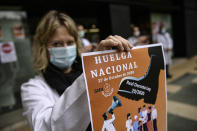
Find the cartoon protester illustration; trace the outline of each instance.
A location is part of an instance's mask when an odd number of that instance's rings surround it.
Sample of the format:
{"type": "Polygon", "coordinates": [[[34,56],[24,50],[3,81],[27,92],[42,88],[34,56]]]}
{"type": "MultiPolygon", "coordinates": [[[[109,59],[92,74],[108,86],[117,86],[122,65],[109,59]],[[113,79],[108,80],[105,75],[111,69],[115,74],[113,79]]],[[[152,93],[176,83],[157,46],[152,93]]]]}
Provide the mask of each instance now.
{"type": "Polygon", "coordinates": [[[152,108],[152,113],[153,125],[154,131],[157,131],[157,108],[156,110],[155,105],[153,105],[152,108]]]}
{"type": "Polygon", "coordinates": [[[147,115],[148,119],[147,120],[147,125],[148,131],[153,131],[153,129],[152,118],[151,120],[152,116],[151,106],[148,106],[148,110],[147,115]]]}
{"type": "Polygon", "coordinates": [[[127,114],[127,118],[126,125],[127,131],[133,131],[133,128],[132,121],[130,113],[127,114]]]}
{"type": "Polygon", "coordinates": [[[135,114],[134,118],[133,131],[138,131],[139,124],[138,120],[138,116],[136,115],[135,114]]]}
{"type": "Polygon", "coordinates": [[[104,122],[102,129],[102,131],[105,131],[105,129],[108,131],[116,131],[116,129],[115,129],[113,121],[115,120],[115,116],[113,112],[116,107],[118,107],[122,106],[122,104],[118,97],[117,96],[113,96],[113,98],[112,105],[109,107],[108,112],[110,114],[112,114],[112,118],[110,119],[108,119],[107,113],[105,113],[103,114],[104,122]]]}
{"type": "Polygon", "coordinates": [[[106,113],[103,114],[104,122],[102,129],[102,131],[105,131],[105,129],[108,131],[116,131],[116,129],[115,129],[113,121],[115,120],[115,114],[114,116],[113,112],[111,112],[112,114],[112,118],[110,119],[108,119],[108,117],[106,113]]]}
{"type": "Polygon", "coordinates": [[[142,118],[143,127],[144,131],[148,131],[147,124],[147,112],[148,112],[146,108],[146,105],[143,105],[143,109],[142,113],[143,119],[142,118]]]}

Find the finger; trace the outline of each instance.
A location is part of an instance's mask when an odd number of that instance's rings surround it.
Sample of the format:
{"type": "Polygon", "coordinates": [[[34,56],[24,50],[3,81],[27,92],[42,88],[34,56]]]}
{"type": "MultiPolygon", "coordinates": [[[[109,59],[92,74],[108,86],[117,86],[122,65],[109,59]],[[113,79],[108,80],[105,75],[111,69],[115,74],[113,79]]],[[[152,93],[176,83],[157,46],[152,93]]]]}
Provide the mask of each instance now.
{"type": "Polygon", "coordinates": [[[113,40],[116,44],[117,42],[117,46],[115,46],[119,49],[117,50],[124,51],[124,49],[122,41],[114,36],[110,36],[109,39],[113,40]]]}
{"type": "Polygon", "coordinates": [[[121,37],[117,35],[113,36],[118,39],[119,39],[119,42],[120,40],[125,51],[129,51],[130,49],[128,45],[128,42],[124,39],[121,37]]]}
{"type": "Polygon", "coordinates": [[[128,45],[129,44],[125,42],[127,41],[122,40],[123,42],[123,46],[125,51],[129,51],[130,49],[128,45]]]}
{"type": "Polygon", "coordinates": [[[131,48],[132,50],[132,45],[131,47],[129,41],[125,39],[120,36],[116,35],[115,37],[121,41],[124,48],[124,50],[129,51],[131,48]]]}
{"type": "Polygon", "coordinates": [[[134,46],[129,43],[129,46],[131,50],[134,46]]]}
{"type": "Polygon", "coordinates": [[[123,37],[121,37],[124,41],[125,40],[125,43],[126,41],[128,48],[129,46],[129,50],[131,50],[133,48],[133,44],[132,46],[131,43],[127,40],[122,38],[123,37]]]}
{"type": "Polygon", "coordinates": [[[112,39],[104,39],[106,40],[102,40],[99,44],[97,50],[101,50],[110,49],[113,47],[118,45],[118,43],[113,41],[112,39]]]}
{"type": "Polygon", "coordinates": [[[101,42],[101,46],[105,47],[109,47],[118,46],[119,42],[117,41],[112,40],[114,39],[105,39],[107,40],[102,40],[101,42]]]}
{"type": "Polygon", "coordinates": [[[104,40],[110,39],[112,39],[110,38],[114,36],[110,35],[104,40]]]}

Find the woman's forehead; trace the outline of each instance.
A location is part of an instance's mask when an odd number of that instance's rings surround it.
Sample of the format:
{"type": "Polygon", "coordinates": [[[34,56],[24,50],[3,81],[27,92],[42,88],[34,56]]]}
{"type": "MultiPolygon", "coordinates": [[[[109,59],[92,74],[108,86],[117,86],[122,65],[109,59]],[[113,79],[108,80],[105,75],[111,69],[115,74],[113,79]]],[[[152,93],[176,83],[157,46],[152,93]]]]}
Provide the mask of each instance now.
{"type": "Polygon", "coordinates": [[[68,31],[66,27],[62,26],[61,26],[57,28],[54,34],[51,38],[51,40],[60,40],[58,39],[65,40],[74,40],[74,38],[68,31]]]}

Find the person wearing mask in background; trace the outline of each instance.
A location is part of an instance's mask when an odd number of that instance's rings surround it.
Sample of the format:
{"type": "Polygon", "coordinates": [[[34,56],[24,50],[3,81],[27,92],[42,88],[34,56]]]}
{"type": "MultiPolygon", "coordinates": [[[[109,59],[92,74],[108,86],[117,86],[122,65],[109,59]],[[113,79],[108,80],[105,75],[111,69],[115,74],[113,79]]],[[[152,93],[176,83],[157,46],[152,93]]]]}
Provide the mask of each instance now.
{"type": "Polygon", "coordinates": [[[131,44],[134,46],[136,46],[138,42],[138,39],[140,35],[140,30],[138,26],[132,25],[131,26],[133,34],[133,35],[128,38],[128,40],[130,43],[131,44]]]}
{"type": "Polygon", "coordinates": [[[132,121],[130,113],[127,114],[127,118],[126,125],[127,131],[133,131],[132,121]]]}
{"type": "MultiPolygon", "coordinates": [[[[59,12],[53,10],[48,12],[42,19],[37,27],[36,32],[34,38],[33,50],[34,54],[34,67],[37,74],[34,78],[32,78],[21,86],[21,95],[23,108],[24,112],[23,115],[27,117],[29,124],[34,131],[86,131],[84,130],[90,131],[91,128],[87,95],[86,91],[84,78],[82,73],[81,58],[81,45],[80,38],[78,34],[77,28],[73,20],[67,15],[63,13],[59,12]]],[[[108,50],[113,48],[111,47],[117,47],[118,50],[123,51],[129,51],[132,47],[128,41],[119,36],[110,36],[100,42],[98,46],[97,50],[108,50]]]]}
{"type": "Polygon", "coordinates": [[[153,125],[154,131],[157,131],[157,111],[154,105],[152,107],[152,115],[153,125]]]}
{"type": "Polygon", "coordinates": [[[151,29],[152,27],[152,42],[155,43],[156,43],[157,39],[157,35],[159,32],[159,24],[160,26],[159,22],[153,22],[152,25],[151,29]]]}
{"type": "Polygon", "coordinates": [[[92,46],[89,40],[85,38],[85,30],[83,25],[79,25],[77,26],[79,37],[80,35],[82,46],[83,52],[87,52],[91,51],[92,47],[92,46]]]}
{"type": "Polygon", "coordinates": [[[156,37],[156,42],[161,43],[163,44],[164,52],[165,59],[166,65],[166,74],[167,78],[171,78],[172,76],[169,72],[169,66],[171,65],[172,61],[173,41],[170,35],[166,30],[165,24],[163,23],[161,23],[159,30],[159,32],[156,37]]]}

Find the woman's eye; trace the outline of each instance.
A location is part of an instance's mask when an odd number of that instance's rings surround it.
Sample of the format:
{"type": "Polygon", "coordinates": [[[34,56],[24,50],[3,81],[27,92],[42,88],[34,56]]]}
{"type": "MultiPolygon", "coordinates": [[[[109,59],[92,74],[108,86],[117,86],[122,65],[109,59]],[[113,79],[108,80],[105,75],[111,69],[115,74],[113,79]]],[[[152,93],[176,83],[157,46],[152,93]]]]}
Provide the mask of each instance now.
{"type": "Polygon", "coordinates": [[[68,41],[67,43],[68,47],[69,45],[73,45],[74,43],[74,41],[68,41]]]}
{"type": "Polygon", "coordinates": [[[53,46],[61,46],[65,43],[64,42],[58,41],[59,42],[55,42],[54,41],[53,46]]]}
{"type": "Polygon", "coordinates": [[[56,41],[52,43],[52,46],[55,47],[64,47],[65,45],[70,46],[74,44],[75,42],[71,40],[66,42],[62,41],[56,41]]]}

